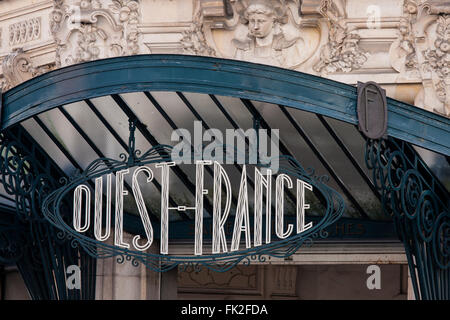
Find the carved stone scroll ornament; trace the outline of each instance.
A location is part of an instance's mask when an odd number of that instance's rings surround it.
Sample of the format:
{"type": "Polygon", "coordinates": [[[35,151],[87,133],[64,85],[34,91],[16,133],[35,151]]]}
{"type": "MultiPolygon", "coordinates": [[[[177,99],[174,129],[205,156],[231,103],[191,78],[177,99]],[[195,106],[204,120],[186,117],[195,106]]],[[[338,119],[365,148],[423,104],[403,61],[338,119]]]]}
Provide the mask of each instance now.
{"type": "Polygon", "coordinates": [[[50,66],[36,67],[34,66],[32,61],[28,54],[27,54],[21,49],[16,49],[11,53],[4,58],[2,64],[3,73],[4,79],[2,79],[0,83],[0,87],[1,91],[5,91],[19,84],[36,76],[46,72],[50,70],[50,66]]]}
{"type": "Polygon", "coordinates": [[[110,0],[106,1],[90,0],[84,0],[77,2],[70,0],[55,0],[53,10],[50,16],[50,29],[57,45],[56,56],[56,63],[58,67],[93,60],[117,56],[138,54],[140,49],[139,42],[139,32],[137,27],[140,17],[138,0],[110,0]]]}
{"type": "Polygon", "coordinates": [[[434,42],[434,48],[423,51],[423,54],[425,58],[424,69],[431,73],[432,78],[435,91],[440,102],[444,103],[444,113],[448,116],[450,116],[450,15],[444,14],[446,15],[440,15],[437,20],[436,33],[436,38],[434,42]]]}
{"type": "Polygon", "coordinates": [[[423,89],[416,99],[416,104],[429,110],[450,116],[450,79],[449,75],[450,51],[450,1],[425,1],[417,5],[417,18],[414,25],[414,30],[416,49],[420,66],[420,71],[423,85],[423,89]]]}
{"type": "Polygon", "coordinates": [[[404,15],[399,24],[399,37],[391,46],[390,53],[391,63],[394,69],[408,79],[416,79],[422,82],[423,88],[416,97],[414,105],[449,116],[450,112],[450,1],[404,0],[404,15]]]}
{"type": "Polygon", "coordinates": [[[320,12],[328,21],[328,42],[322,46],[320,53],[320,61],[312,68],[317,72],[324,74],[339,72],[350,72],[361,67],[367,60],[370,55],[359,47],[360,36],[352,31],[347,25],[344,5],[341,0],[323,0],[320,7],[320,12]]]}
{"type": "Polygon", "coordinates": [[[216,56],[216,50],[209,45],[205,36],[204,27],[204,19],[202,3],[197,2],[197,6],[195,10],[195,14],[191,26],[186,30],[182,32],[182,38],[180,41],[183,49],[183,53],[191,54],[195,55],[212,56],[216,56]]]}
{"type": "Polygon", "coordinates": [[[419,67],[417,57],[414,39],[412,33],[411,18],[402,18],[399,23],[398,29],[399,31],[399,36],[397,40],[392,43],[390,50],[390,58],[391,64],[394,69],[400,73],[404,73],[406,77],[411,78],[415,78],[419,77],[418,70],[419,67]]]}

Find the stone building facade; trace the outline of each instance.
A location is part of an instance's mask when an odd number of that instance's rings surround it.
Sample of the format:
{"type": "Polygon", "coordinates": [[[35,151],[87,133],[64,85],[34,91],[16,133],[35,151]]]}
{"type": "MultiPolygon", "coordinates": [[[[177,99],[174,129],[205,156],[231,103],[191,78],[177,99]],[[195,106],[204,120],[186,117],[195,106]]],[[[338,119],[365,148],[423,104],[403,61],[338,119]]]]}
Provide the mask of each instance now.
{"type": "MultiPolygon", "coordinates": [[[[74,64],[111,57],[142,54],[188,54],[240,60],[272,65],[316,75],[353,85],[358,82],[375,81],[385,88],[388,96],[445,116],[450,116],[450,2],[442,0],[182,0],[4,0],[0,2],[0,89],[5,91],[33,77],[52,70],[74,64]]],[[[122,266],[115,268],[112,262],[103,262],[98,266],[97,299],[129,298],[138,299],[172,297],[205,298],[214,293],[217,297],[234,298],[244,297],[257,298],[333,298],[325,286],[314,294],[309,290],[299,291],[302,286],[309,288],[318,287],[313,278],[320,274],[331,279],[337,274],[355,280],[355,289],[348,293],[349,297],[357,296],[366,275],[355,269],[376,262],[386,264],[386,278],[397,279],[386,283],[397,283],[381,298],[406,298],[408,292],[406,261],[400,244],[385,247],[375,246],[351,247],[347,250],[334,247],[315,248],[309,255],[296,255],[293,261],[282,261],[275,265],[256,266],[247,270],[237,268],[234,274],[216,275],[183,274],[161,275],[148,274],[144,269],[122,266]],[[119,289],[131,280],[133,288],[119,289]],[[323,266],[335,266],[325,270],[323,266]],[[352,278],[354,271],[359,275],[352,278]]],[[[8,270],[12,280],[15,271],[8,270]]],[[[9,297],[18,297],[17,292],[9,297]]]]}
{"type": "Polygon", "coordinates": [[[49,1],[5,0],[0,3],[0,57],[1,63],[0,76],[3,92],[27,79],[50,70],[81,62],[124,55],[170,53],[210,56],[269,64],[317,75],[350,84],[372,80],[382,85],[390,97],[445,115],[450,114],[449,81],[449,3],[445,1],[401,0],[362,1],[352,0],[307,0],[263,1],[227,0],[223,1],[201,0],[125,0],[85,1],[69,0],[49,1]],[[268,21],[266,34],[252,34],[255,16],[268,21]],[[264,9],[258,15],[258,6],[264,9]]]}

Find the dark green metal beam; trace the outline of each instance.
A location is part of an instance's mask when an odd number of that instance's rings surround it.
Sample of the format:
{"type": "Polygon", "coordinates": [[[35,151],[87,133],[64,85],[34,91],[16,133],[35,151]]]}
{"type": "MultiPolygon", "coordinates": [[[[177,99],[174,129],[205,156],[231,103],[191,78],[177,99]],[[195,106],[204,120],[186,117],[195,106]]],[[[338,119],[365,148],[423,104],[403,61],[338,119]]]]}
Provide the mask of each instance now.
{"type": "MultiPolygon", "coordinates": [[[[279,68],[239,61],[195,56],[173,55],[138,55],[133,56],[113,58],[84,63],[52,71],[25,82],[4,93],[2,98],[1,129],[5,129],[35,115],[58,106],[85,99],[112,94],[141,91],[172,91],[193,92],[229,96],[266,102],[295,108],[333,118],[353,124],[357,124],[356,106],[357,102],[357,91],[356,87],[316,76],[279,68]]],[[[445,155],[450,155],[450,119],[393,99],[387,99],[388,107],[388,135],[445,155]]]]}

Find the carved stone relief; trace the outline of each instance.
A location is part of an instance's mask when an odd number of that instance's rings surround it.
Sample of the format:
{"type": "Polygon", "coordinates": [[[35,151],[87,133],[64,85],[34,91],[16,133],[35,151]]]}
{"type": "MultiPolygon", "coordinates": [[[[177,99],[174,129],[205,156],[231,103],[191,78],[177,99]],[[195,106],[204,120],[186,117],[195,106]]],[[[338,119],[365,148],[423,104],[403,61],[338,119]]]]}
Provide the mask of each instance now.
{"type": "MultiPolygon", "coordinates": [[[[408,93],[408,100],[423,108],[450,116],[449,43],[450,1],[423,0],[379,1],[382,10],[381,21],[377,31],[367,26],[367,16],[364,11],[375,2],[367,0],[173,0],[169,4],[164,0],[53,0],[53,10],[50,2],[41,8],[47,12],[38,17],[34,6],[0,22],[0,33],[3,28],[3,39],[0,59],[16,48],[23,47],[37,66],[47,65],[55,62],[57,67],[103,58],[144,53],[181,53],[243,60],[282,67],[319,75],[350,83],[370,79],[381,83],[385,80],[391,86],[392,92],[406,92],[409,85],[414,85],[414,93],[408,93]],[[420,84],[423,89],[417,94],[420,84]],[[50,28],[51,37],[46,36],[50,28]]],[[[2,79],[5,88],[16,82],[5,72],[2,79]]]]}
{"type": "Polygon", "coordinates": [[[209,30],[216,49],[222,57],[236,59],[294,69],[298,67],[312,56],[319,45],[320,37],[318,29],[302,23],[299,14],[300,2],[296,0],[287,1],[269,0],[243,0],[229,2],[232,12],[229,18],[225,19],[222,24],[209,24],[209,30]]]}
{"type": "Polygon", "coordinates": [[[393,42],[391,46],[390,53],[391,63],[393,68],[400,73],[405,73],[407,77],[411,78],[415,78],[419,77],[418,70],[418,64],[414,40],[411,30],[411,20],[407,18],[401,18],[398,29],[399,31],[399,38],[393,42]]]}
{"type": "Polygon", "coordinates": [[[321,2],[320,13],[327,18],[328,24],[328,42],[320,48],[320,61],[314,67],[315,71],[324,74],[339,72],[350,72],[355,69],[359,69],[367,61],[369,54],[360,48],[358,44],[361,37],[347,26],[344,3],[340,0],[333,1],[326,0],[321,2]]]}
{"type": "Polygon", "coordinates": [[[12,46],[25,43],[31,41],[39,39],[41,34],[41,17],[31,18],[31,19],[18,22],[14,23],[9,26],[9,45],[12,46]]]}
{"type": "MultiPolygon", "coordinates": [[[[199,1],[197,4],[194,15],[193,21],[188,30],[182,32],[182,36],[181,43],[183,49],[183,53],[188,54],[208,56],[216,56],[216,52],[213,48],[208,45],[207,40],[205,36],[204,27],[203,20],[204,22],[203,6],[202,8],[199,1]]],[[[211,15],[211,9],[217,9],[215,8],[207,7],[210,11],[211,15]]],[[[216,14],[214,10],[212,14],[216,14]]],[[[219,11],[220,14],[224,12],[219,11]]]]}
{"type": "Polygon", "coordinates": [[[438,99],[444,106],[444,110],[435,109],[434,111],[440,112],[450,116],[450,15],[444,14],[446,15],[439,15],[436,22],[436,28],[435,32],[436,34],[434,42],[434,48],[425,50],[422,53],[424,57],[424,61],[423,68],[426,73],[430,73],[433,82],[433,86],[438,99]]]}
{"type": "Polygon", "coordinates": [[[50,70],[50,67],[46,66],[42,67],[35,67],[29,55],[20,48],[15,50],[4,58],[2,63],[2,67],[4,79],[0,82],[0,88],[3,92],[19,84],[24,81],[28,80],[36,76],[46,72],[50,70]]]}
{"type": "Polygon", "coordinates": [[[299,30],[292,29],[288,30],[289,19],[288,6],[273,1],[255,0],[251,0],[246,3],[240,2],[236,10],[240,18],[240,25],[236,29],[235,36],[232,41],[235,51],[234,58],[247,61],[268,64],[290,68],[292,68],[306,60],[305,54],[305,42],[299,30]]]}
{"type": "Polygon", "coordinates": [[[190,267],[183,271],[179,270],[178,275],[178,287],[179,293],[202,294],[208,294],[219,293],[223,295],[241,294],[248,295],[255,295],[259,296],[263,294],[262,290],[263,290],[262,282],[264,279],[263,269],[258,266],[236,266],[236,267],[226,272],[221,273],[212,271],[206,268],[203,268],[199,270],[190,267]]]}
{"type": "Polygon", "coordinates": [[[240,265],[228,271],[221,273],[211,271],[205,268],[198,270],[190,267],[185,270],[178,269],[178,291],[179,297],[183,297],[188,299],[194,297],[206,298],[212,294],[217,298],[222,298],[226,299],[232,296],[244,296],[261,299],[291,299],[297,296],[296,288],[297,284],[297,280],[298,266],[280,265],[240,265]]]}
{"type": "Polygon", "coordinates": [[[400,19],[398,27],[398,38],[392,44],[390,50],[390,60],[393,68],[400,73],[404,73],[407,78],[420,78],[418,67],[419,68],[417,57],[415,41],[413,33],[413,25],[416,20],[417,14],[417,7],[416,0],[405,0],[403,6],[404,17],[400,19]]]}
{"type": "Polygon", "coordinates": [[[75,1],[67,0],[55,0],[54,8],[50,16],[50,29],[57,44],[56,53],[56,66],[62,66],[109,57],[138,54],[140,50],[138,25],[140,16],[138,2],[134,0],[110,0],[106,1],[90,0],[75,1]]]}
{"type": "MultiPolygon", "coordinates": [[[[209,0],[200,0],[200,14],[195,15],[195,26],[189,32],[207,43],[198,47],[211,49],[210,54],[202,50],[202,54],[210,55],[272,65],[307,72],[324,74],[342,72],[350,72],[361,67],[370,55],[359,47],[360,36],[348,27],[345,21],[345,9],[342,0],[284,0],[230,0],[224,1],[222,7],[216,5],[212,8],[209,0]]],[[[201,41],[194,42],[186,41],[183,37],[183,41],[195,48],[195,43],[204,43],[201,41]]]]}
{"type": "Polygon", "coordinates": [[[404,12],[406,17],[399,22],[399,37],[391,46],[391,61],[393,68],[410,79],[418,79],[423,85],[423,89],[417,94],[415,104],[426,109],[449,116],[450,111],[450,9],[450,1],[404,0],[404,12]]]}

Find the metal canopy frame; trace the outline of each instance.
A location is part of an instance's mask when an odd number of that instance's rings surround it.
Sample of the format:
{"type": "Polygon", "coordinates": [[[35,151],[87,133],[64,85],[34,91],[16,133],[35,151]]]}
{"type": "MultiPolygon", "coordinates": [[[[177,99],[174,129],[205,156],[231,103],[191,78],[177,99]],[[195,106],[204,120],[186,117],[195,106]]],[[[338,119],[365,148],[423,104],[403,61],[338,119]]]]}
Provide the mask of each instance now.
{"type": "MultiPolygon", "coordinates": [[[[438,298],[448,296],[448,287],[434,286],[424,279],[439,268],[439,281],[448,275],[448,261],[444,230],[441,225],[434,234],[444,235],[444,241],[434,239],[441,247],[433,248],[433,254],[442,249],[444,261],[438,259],[438,266],[432,264],[424,271],[422,259],[431,259],[430,254],[424,255],[411,246],[411,240],[422,243],[417,230],[411,231],[411,221],[402,217],[405,207],[392,209],[391,200],[392,186],[386,183],[380,185],[379,180],[385,178],[379,167],[383,167],[391,154],[377,151],[381,156],[366,163],[373,172],[372,181],[326,118],[332,118],[357,126],[357,87],[302,73],[268,66],[232,60],[193,56],[169,55],[140,55],[94,61],[62,68],[34,78],[4,93],[0,100],[2,140],[4,145],[22,143],[24,135],[28,145],[37,144],[20,125],[24,120],[33,119],[74,167],[83,172],[83,168],[40,118],[39,114],[56,108],[99,158],[107,159],[101,150],[64,107],[69,103],[83,101],[122,148],[127,151],[128,145],[98,109],[92,99],[109,95],[128,119],[136,120],[136,127],[151,146],[159,145],[158,140],[140,120],[120,94],[141,91],[174,131],[178,127],[151,93],[157,91],[171,91],[176,93],[185,109],[207,129],[211,126],[202,117],[184,94],[189,92],[208,94],[212,103],[234,129],[238,129],[238,125],[216,96],[227,96],[238,98],[252,117],[264,128],[271,128],[251,101],[271,103],[280,108],[281,113],[332,176],[334,180],[362,218],[369,217],[345,183],[334,171],[333,167],[288,109],[293,108],[313,113],[375,196],[381,201],[387,214],[392,214],[406,249],[412,275],[418,270],[418,280],[412,279],[417,298],[438,298]]],[[[403,154],[407,150],[407,157],[415,159],[414,164],[420,163],[419,176],[426,172],[423,180],[432,182],[432,189],[425,191],[440,199],[448,198],[448,192],[426,166],[408,142],[450,157],[450,123],[449,119],[404,103],[387,98],[388,112],[387,137],[377,142],[369,140],[367,146],[385,141],[390,146],[399,146],[394,141],[400,141],[406,146],[392,148],[391,152],[403,154]]],[[[92,273],[96,271],[91,267],[89,291],[73,296],[67,294],[61,281],[61,267],[51,269],[60,279],[48,292],[39,287],[30,290],[34,292],[33,297],[62,298],[93,297],[92,273]]],[[[58,168],[51,175],[54,182],[65,175],[51,159],[41,150],[38,172],[47,170],[40,163],[47,163],[47,168],[58,168]]],[[[446,226],[448,218],[448,202],[431,214],[440,215],[437,221],[446,226]]],[[[190,191],[194,190],[193,184],[184,171],[175,167],[175,174],[190,191]]],[[[29,165],[30,150],[18,148],[16,156],[25,166],[29,165]]],[[[13,209],[23,215],[30,210],[28,200],[16,208],[2,205],[7,212],[13,209]]],[[[128,229],[139,232],[133,215],[127,215],[128,229]]],[[[288,147],[280,140],[280,149],[284,155],[292,155],[288,147]]],[[[2,180],[4,186],[11,173],[3,167],[2,180]]],[[[39,276],[35,273],[28,281],[31,289],[39,276]]],[[[178,212],[181,221],[189,222],[189,217],[183,212],[178,212]]],[[[212,212],[212,205],[205,198],[205,212],[212,212]]],[[[48,228],[47,232],[55,233],[51,226],[43,226],[39,216],[39,228],[48,228]]],[[[11,167],[10,159],[3,154],[2,162],[11,167]]],[[[155,189],[161,190],[161,184],[154,178],[155,189]]],[[[369,148],[366,161],[376,152],[369,148]]],[[[149,210],[151,217],[157,221],[159,216],[149,210]]],[[[176,201],[170,197],[171,206],[176,207],[176,201]]],[[[84,263],[92,264],[88,257],[84,257],[84,263]]],[[[234,165],[238,171],[242,172],[240,165],[234,165]]],[[[58,265],[59,255],[52,264],[58,265]]],[[[396,162],[397,170],[404,170],[396,162]]],[[[32,179],[39,181],[39,174],[32,179]]],[[[249,185],[254,185],[250,178],[249,185]]],[[[76,248],[72,255],[78,252],[76,248]]]]}
{"type": "MultiPolygon", "coordinates": [[[[137,55],[88,62],[59,69],[34,78],[11,89],[3,94],[1,110],[1,129],[3,130],[35,115],[63,104],[106,95],[140,91],[181,91],[230,96],[287,106],[333,118],[352,124],[357,124],[356,106],[357,102],[357,87],[303,73],[269,66],[238,61],[206,57],[177,55],[137,55]]],[[[387,99],[388,109],[388,135],[445,155],[450,156],[450,119],[393,99],[387,99]]]]}

